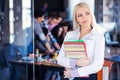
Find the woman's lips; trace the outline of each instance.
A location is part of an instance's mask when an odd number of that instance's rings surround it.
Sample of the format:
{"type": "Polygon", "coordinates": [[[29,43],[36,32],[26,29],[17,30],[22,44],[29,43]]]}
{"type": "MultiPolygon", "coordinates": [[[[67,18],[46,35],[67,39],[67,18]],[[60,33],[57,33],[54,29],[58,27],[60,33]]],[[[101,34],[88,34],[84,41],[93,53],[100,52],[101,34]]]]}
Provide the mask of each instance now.
{"type": "Polygon", "coordinates": [[[89,21],[83,21],[83,23],[87,23],[89,21]]]}

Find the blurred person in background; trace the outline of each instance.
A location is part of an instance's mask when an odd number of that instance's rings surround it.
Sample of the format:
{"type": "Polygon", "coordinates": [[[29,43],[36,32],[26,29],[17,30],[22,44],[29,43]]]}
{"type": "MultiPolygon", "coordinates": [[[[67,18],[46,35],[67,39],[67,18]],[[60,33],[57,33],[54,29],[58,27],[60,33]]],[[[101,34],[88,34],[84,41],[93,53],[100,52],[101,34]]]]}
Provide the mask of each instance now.
{"type": "Polygon", "coordinates": [[[68,31],[72,31],[72,29],[73,31],[72,26],[69,21],[65,21],[61,23],[61,25],[63,29],[63,35],[62,33],[63,39],[64,39],[66,35],[66,34],[68,31]]]}
{"type": "Polygon", "coordinates": [[[50,31],[57,25],[62,21],[62,17],[58,14],[60,13],[55,12],[51,12],[50,14],[49,12],[48,19],[48,28],[50,31]]]}
{"type": "Polygon", "coordinates": [[[53,53],[54,51],[55,50],[51,49],[50,45],[45,36],[42,30],[42,27],[40,26],[40,22],[41,24],[44,19],[44,16],[45,12],[41,10],[35,10],[34,15],[35,19],[34,20],[34,28],[35,42],[35,48],[37,48],[41,51],[39,52],[48,53],[53,53]]]}
{"type": "Polygon", "coordinates": [[[72,25],[67,21],[63,21],[61,22],[52,29],[51,32],[56,39],[60,46],[60,48],[62,44],[67,32],[72,30],[72,25]]]}
{"type": "Polygon", "coordinates": [[[63,33],[63,29],[61,25],[62,24],[58,24],[57,26],[56,24],[56,28],[55,26],[51,31],[52,35],[56,38],[57,41],[60,46],[61,47],[63,39],[62,35],[63,33]]]}
{"type": "MultiPolygon", "coordinates": [[[[46,27],[48,29],[48,33],[50,37],[50,39],[52,43],[52,44],[57,52],[58,51],[60,50],[60,46],[57,41],[55,37],[51,34],[51,32],[49,28],[49,20],[51,20],[51,18],[47,18],[43,21],[42,21],[41,25],[40,23],[41,27],[46,27]]],[[[55,21],[57,24],[56,18],[55,21]]],[[[56,17],[57,17],[57,16],[56,15],[56,17]]]]}

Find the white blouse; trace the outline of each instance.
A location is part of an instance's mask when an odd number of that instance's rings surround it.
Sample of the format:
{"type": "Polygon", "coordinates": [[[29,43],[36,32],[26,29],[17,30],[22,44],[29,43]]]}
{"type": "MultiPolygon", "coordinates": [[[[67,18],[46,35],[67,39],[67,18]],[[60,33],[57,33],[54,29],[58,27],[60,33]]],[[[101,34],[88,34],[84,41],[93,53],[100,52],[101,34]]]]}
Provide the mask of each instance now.
{"type": "MultiPolygon", "coordinates": [[[[104,61],[104,54],[105,44],[104,33],[102,32],[97,31],[93,28],[91,32],[83,37],[82,40],[84,40],[84,41],[86,45],[87,54],[90,59],[90,64],[86,66],[77,68],[75,68],[76,66],[75,67],[76,63],[76,60],[74,59],[72,59],[65,57],[64,46],[63,44],[62,46],[57,59],[59,65],[61,65],[67,68],[71,68],[73,69],[71,74],[73,74],[73,77],[77,77],[84,76],[91,74],[96,73],[102,68],[104,61]],[[80,75],[75,75],[75,74],[79,74],[80,75]]],[[[80,34],[80,28],[76,29],[78,30],[68,32],[64,40],[64,41],[68,40],[72,40],[74,39],[79,40],[80,34]]]]}

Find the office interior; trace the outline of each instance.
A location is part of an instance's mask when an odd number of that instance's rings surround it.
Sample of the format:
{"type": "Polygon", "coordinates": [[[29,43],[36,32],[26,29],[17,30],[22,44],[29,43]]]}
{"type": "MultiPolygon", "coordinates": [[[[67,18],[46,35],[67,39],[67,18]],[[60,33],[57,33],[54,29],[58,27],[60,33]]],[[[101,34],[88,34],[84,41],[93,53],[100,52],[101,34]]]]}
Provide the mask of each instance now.
{"type": "MultiPolygon", "coordinates": [[[[54,62],[52,58],[49,64],[49,61],[41,66],[42,63],[38,63],[34,62],[35,60],[36,59],[28,60],[28,58],[29,54],[33,54],[37,52],[36,51],[34,44],[34,26],[33,22],[34,16],[34,10],[37,9],[41,9],[45,8],[47,14],[54,12],[57,12],[62,17],[62,21],[67,21],[71,26],[72,24],[72,11],[75,4],[82,1],[88,3],[95,15],[97,23],[102,27],[105,34],[105,64],[100,72],[98,72],[98,80],[120,80],[119,74],[120,72],[120,9],[120,0],[51,0],[4,0],[0,0],[0,80],[44,80],[46,77],[46,73],[48,69],[54,73],[50,76],[51,77],[47,80],[62,80],[63,78],[63,74],[62,72],[63,68],[57,65],[57,67],[53,66],[54,67],[48,66],[51,62],[52,62],[56,64],[58,63],[54,60],[54,62]],[[23,60],[25,61],[23,63],[19,63],[19,62],[23,60]],[[18,61],[18,64],[17,62],[12,62],[12,60],[18,61]],[[29,66],[29,61],[31,61],[29,66]],[[58,68],[59,69],[54,69],[54,68],[58,68]]],[[[39,51],[40,55],[41,54],[43,53],[39,51]]],[[[45,62],[45,60],[42,61],[45,62]]]]}

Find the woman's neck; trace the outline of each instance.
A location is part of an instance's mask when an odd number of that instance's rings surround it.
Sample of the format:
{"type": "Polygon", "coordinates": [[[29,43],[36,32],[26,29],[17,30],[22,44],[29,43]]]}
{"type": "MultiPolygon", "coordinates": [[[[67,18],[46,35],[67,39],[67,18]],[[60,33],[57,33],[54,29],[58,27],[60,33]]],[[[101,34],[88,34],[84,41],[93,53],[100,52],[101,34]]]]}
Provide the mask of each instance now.
{"type": "Polygon", "coordinates": [[[90,26],[86,27],[88,26],[84,27],[81,27],[80,30],[81,33],[89,33],[92,29],[92,27],[90,26]]]}
{"type": "Polygon", "coordinates": [[[81,27],[80,30],[80,39],[86,35],[86,34],[90,33],[90,32],[92,29],[92,27],[81,27]]]}

